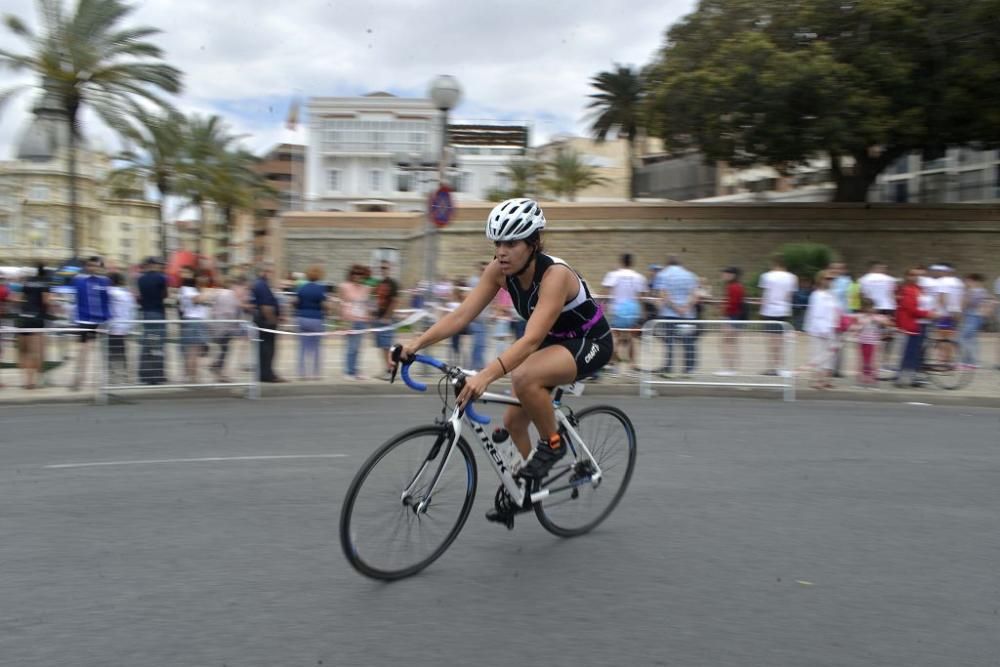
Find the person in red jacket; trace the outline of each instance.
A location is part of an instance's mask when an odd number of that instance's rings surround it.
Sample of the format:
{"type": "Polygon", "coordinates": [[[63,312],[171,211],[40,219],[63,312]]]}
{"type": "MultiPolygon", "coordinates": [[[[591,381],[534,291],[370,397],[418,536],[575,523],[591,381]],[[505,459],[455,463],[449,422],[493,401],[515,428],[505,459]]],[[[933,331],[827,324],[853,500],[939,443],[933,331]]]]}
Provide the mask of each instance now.
{"type": "Polygon", "coordinates": [[[720,376],[730,376],[737,375],[740,364],[737,335],[742,326],[740,322],[748,319],[748,310],[745,298],[745,289],[740,281],[741,269],[737,267],[728,267],[722,271],[722,279],[725,285],[726,299],[724,310],[725,317],[731,323],[724,325],[722,339],[722,354],[724,367],[714,373],[720,376]]]}
{"type": "Polygon", "coordinates": [[[919,307],[921,289],[918,284],[919,272],[915,269],[909,269],[905,276],[905,282],[901,287],[897,296],[896,325],[900,332],[906,336],[906,341],[898,375],[896,381],[896,386],[901,387],[908,383],[912,386],[919,386],[913,379],[921,364],[924,335],[924,328],[919,320],[931,317],[931,313],[919,307]]]}

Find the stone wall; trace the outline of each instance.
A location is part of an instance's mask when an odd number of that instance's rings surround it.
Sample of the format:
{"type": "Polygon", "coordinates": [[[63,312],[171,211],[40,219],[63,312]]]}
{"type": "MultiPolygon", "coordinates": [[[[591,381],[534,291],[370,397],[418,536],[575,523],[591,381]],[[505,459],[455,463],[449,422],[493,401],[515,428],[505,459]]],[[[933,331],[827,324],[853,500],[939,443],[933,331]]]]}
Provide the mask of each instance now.
{"type": "Polygon", "coordinates": [[[422,276],[425,256],[425,237],[421,225],[424,217],[419,214],[401,213],[289,213],[281,217],[278,232],[276,267],[281,276],[290,271],[304,271],[310,264],[319,263],[325,267],[327,281],[337,283],[345,279],[348,268],[354,264],[369,265],[374,251],[380,248],[392,248],[399,251],[401,283],[408,286],[413,284],[422,276]]]}
{"type": "MultiPolygon", "coordinates": [[[[721,266],[738,265],[749,275],[766,268],[769,255],[783,243],[808,241],[827,244],[839,253],[857,275],[873,260],[886,260],[895,274],[916,263],[953,262],[961,272],[980,271],[992,279],[1000,272],[1000,207],[985,205],[937,205],[793,204],[767,205],[576,204],[542,203],[549,223],[545,239],[547,251],[568,261],[591,282],[599,281],[605,272],[616,267],[621,252],[632,252],[639,270],[675,254],[696,273],[715,279],[721,266]]],[[[424,225],[421,215],[391,213],[349,214],[318,213],[285,215],[282,226],[288,270],[299,270],[313,257],[324,257],[329,267],[342,267],[349,261],[365,261],[373,247],[392,246],[401,248],[404,284],[411,284],[423,274],[424,225]]],[[[463,206],[454,222],[438,234],[438,271],[452,277],[467,277],[482,258],[489,258],[492,248],[483,235],[483,223],[491,204],[463,206]]]]}

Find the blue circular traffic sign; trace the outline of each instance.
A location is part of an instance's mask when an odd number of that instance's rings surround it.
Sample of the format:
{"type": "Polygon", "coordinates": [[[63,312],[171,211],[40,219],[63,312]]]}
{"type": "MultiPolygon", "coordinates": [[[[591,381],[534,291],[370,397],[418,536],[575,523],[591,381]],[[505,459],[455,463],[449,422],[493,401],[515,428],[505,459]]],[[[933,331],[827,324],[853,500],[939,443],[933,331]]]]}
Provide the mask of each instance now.
{"type": "Polygon", "coordinates": [[[432,222],[439,227],[445,227],[450,221],[454,212],[454,206],[451,194],[451,190],[446,185],[442,185],[431,195],[429,207],[429,212],[432,222]]]}

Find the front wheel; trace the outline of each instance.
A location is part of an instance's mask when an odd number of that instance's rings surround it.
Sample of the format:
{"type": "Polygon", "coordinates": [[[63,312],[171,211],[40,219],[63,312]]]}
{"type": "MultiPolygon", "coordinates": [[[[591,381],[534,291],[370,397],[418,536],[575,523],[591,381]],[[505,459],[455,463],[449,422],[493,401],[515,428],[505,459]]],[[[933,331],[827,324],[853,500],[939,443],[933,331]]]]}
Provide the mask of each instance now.
{"type": "Polygon", "coordinates": [[[618,408],[607,406],[592,406],[577,412],[575,429],[601,468],[602,477],[595,483],[587,481],[592,464],[579,443],[570,441],[571,450],[551,471],[541,487],[553,491],[552,495],[534,504],[534,510],[541,525],[551,533],[564,537],[571,537],[587,533],[603,521],[619,503],[630,481],[636,460],[636,432],[628,416],[618,408]],[[554,491],[565,486],[572,486],[570,490],[554,491]]]}
{"type": "Polygon", "coordinates": [[[356,475],[347,492],[340,518],[341,545],[349,563],[361,574],[380,580],[395,580],[416,574],[439,558],[455,539],[463,526],[473,505],[477,481],[477,471],[472,451],[463,437],[450,446],[451,430],[446,426],[422,426],[405,432],[388,441],[371,455],[356,475]]]}

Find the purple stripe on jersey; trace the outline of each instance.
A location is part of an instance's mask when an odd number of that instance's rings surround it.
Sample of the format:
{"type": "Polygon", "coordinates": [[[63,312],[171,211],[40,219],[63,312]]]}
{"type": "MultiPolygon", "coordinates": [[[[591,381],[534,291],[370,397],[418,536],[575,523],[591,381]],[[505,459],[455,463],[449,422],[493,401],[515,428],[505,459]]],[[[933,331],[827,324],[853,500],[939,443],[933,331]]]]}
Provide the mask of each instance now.
{"type": "Polygon", "coordinates": [[[556,338],[575,338],[588,331],[600,322],[604,315],[603,307],[598,303],[595,315],[581,326],[579,331],[559,332],[549,332],[548,336],[556,338]]]}

